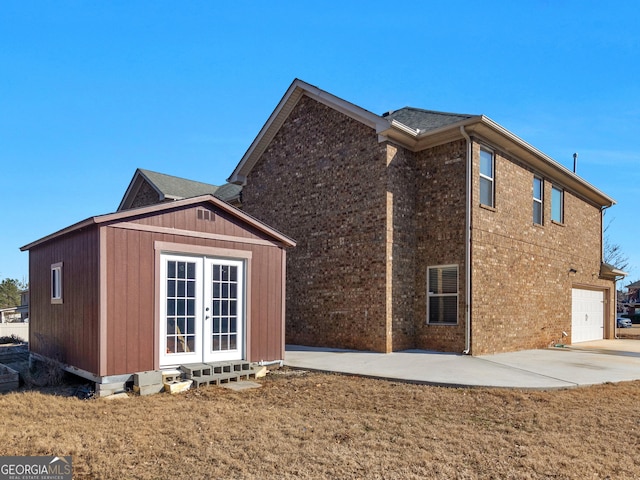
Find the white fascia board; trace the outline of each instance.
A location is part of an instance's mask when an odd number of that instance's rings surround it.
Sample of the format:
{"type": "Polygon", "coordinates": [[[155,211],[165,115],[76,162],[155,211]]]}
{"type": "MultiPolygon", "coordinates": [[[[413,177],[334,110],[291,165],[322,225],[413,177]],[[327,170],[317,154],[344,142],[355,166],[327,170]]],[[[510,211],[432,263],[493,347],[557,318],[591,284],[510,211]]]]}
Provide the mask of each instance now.
{"type": "Polygon", "coordinates": [[[289,87],[245,153],[227,181],[227,182],[236,184],[245,185],[246,181],[246,175],[251,169],[268,144],[282,124],[299,99],[302,94],[299,85],[300,80],[296,79],[289,87]]]}
{"type": "Polygon", "coordinates": [[[466,126],[479,121],[480,116],[475,116],[437,129],[431,130],[421,133],[417,130],[410,127],[394,119],[386,130],[379,132],[379,134],[395,141],[411,151],[416,152],[444,143],[446,143],[462,137],[459,131],[460,126],[466,126]]]}
{"type": "Polygon", "coordinates": [[[390,124],[386,119],[322,90],[299,79],[295,79],[292,83],[251,144],[227,181],[231,183],[244,185],[248,174],[282,125],[301,97],[305,95],[374,129],[378,132],[387,128],[390,124]]]}
{"type": "Polygon", "coordinates": [[[414,138],[418,136],[419,134],[419,130],[410,127],[394,119],[394,120],[391,121],[391,127],[401,131],[414,138]]]}
{"type": "MultiPolygon", "coordinates": [[[[477,129],[478,133],[482,135],[484,129],[488,129],[496,133],[520,150],[528,158],[520,158],[534,167],[549,175],[552,179],[556,179],[570,189],[582,194],[593,201],[597,202],[602,206],[609,207],[617,203],[616,201],[576,174],[558,162],[491,119],[483,115],[477,129]]],[[[504,146],[502,142],[498,145],[504,146]]]]}
{"type": "Polygon", "coordinates": [[[372,128],[376,129],[377,132],[388,127],[389,122],[384,118],[336,96],[311,85],[305,83],[297,79],[304,91],[303,93],[311,98],[372,128]]]}

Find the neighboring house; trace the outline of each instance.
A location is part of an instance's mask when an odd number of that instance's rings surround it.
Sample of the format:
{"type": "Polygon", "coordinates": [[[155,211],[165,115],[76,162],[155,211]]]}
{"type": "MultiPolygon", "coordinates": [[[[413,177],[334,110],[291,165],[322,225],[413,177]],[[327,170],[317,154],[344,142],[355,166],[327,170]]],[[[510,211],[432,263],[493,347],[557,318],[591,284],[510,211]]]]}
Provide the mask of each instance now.
{"type": "Polygon", "coordinates": [[[0,309],[0,337],[9,337],[13,336],[23,339],[21,340],[27,341],[29,337],[28,310],[28,304],[29,294],[28,290],[20,290],[20,297],[21,305],[14,307],[4,308],[0,309]]]}
{"type": "Polygon", "coordinates": [[[0,308],[0,323],[6,323],[17,322],[21,321],[21,316],[18,311],[17,307],[9,307],[5,308],[0,308]]]}
{"type": "Polygon", "coordinates": [[[629,309],[629,313],[635,313],[635,309],[640,307],[640,281],[637,281],[626,286],[627,290],[626,297],[624,302],[629,309]]]}
{"type": "Polygon", "coordinates": [[[118,208],[119,211],[166,202],[170,202],[202,195],[210,194],[234,206],[239,207],[241,203],[241,187],[233,184],[226,184],[222,186],[217,186],[173,176],[142,169],[137,169],[118,208]]]}
{"type": "Polygon", "coordinates": [[[295,246],[295,242],[261,222],[211,195],[153,205],[90,218],[22,247],[29,252],[30,308],[30,349],[33,354],[58,360],[70,371],[100,384],[109,384],[126,381],[132,373],[186,364],[235,360],[258,361],[276,361],[284,359],[284,300],[286,248],[295,246]]]}
{"type": "Polygon", "coordinates": [[[20,304],[17,308],[17,310],[20,314],[21,318],[21,321],[28,321],[29,311],[29,289],[24,290],[20,291],[20,304]]]}
{"type": "Polygon", "coordinates": [[[300,80],[295,79],[227,181],[243,186],[243,210],[298,240],[297,248],[288,256],[286,343],[392,352],[412,348],[479,354],[508,351],[613,337],[615,326],[615,279],[624,273],[602,262],[602,212],[615,203],[613,199],[486,116],[437,112],[406,107],[379,116],[300,80]]]}

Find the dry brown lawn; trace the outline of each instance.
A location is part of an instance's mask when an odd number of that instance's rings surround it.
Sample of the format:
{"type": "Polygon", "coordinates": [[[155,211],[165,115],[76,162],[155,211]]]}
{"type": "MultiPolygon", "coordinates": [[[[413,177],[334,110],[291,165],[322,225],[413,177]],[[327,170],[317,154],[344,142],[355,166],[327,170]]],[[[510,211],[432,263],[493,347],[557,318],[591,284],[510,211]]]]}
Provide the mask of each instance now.
{"type": "Polygon", "coordinates": [[[73,455],[74,479],[100,478],[127,479],[191,478],[200,479],[363,478],[542,479],[623,479],[640,478],[640,381],[557,391],[522,391],[491,389],[452,389],[327,374],[284,371],[261,380],[262,388],[237,393],[218,387],[208,387],[173,396],[166,394],[117,400],[81,400],[32,390],[0,396],[0,455],[73,455]]]}

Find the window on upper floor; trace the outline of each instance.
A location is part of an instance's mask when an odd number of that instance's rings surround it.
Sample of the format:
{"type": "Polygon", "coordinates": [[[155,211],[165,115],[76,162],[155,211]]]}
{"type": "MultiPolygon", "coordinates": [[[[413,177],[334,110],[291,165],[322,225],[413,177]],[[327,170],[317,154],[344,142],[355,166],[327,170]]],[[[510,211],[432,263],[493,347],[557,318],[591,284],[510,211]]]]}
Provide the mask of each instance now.
{"type": "Polygon", "coordinates": [[[560,188],[556,186],[553,186],[552,189],[551,207],[552,213],[552,220],[558,223],[564,223],[564,191],[560,188]]]}
{"type": "Polygon", "coordinates": [[[494,196],[495,189],[494,186],[494,176],[495,168],[494,153],[481,147],[480,154],[480,204],[491,207],[495,207],[494,196]]]}
{"type": "Polygon", "coordinates": [[[51,264],[51,304],[62,304],[62,266],[62,262],[51,264]]]}
{"type": "Polygon", "coordinates": [[[428,307],[427,320],[429,324],[457,324],[458,320],[458,265],[448,265],[446,266],[438,266],[428,267],[427,280],[428,307]]]}
{"type": "Polygon", "coordinates": [[[533,223],[539,225],[543,225],[543,180],[538,177],[534,177],[533,182],[533,223]]]}

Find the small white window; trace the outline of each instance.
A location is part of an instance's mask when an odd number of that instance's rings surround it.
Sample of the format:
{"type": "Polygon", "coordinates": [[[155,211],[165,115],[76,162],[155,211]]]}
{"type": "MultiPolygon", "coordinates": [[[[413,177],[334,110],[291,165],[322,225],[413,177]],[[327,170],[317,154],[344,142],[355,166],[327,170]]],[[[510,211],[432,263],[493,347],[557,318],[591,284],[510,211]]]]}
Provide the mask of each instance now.
{"type": "Polygon", "coordinates": [[[539,225],[543,225],[543,180],[538,177],[534,177],[533,182],[533,223],[539,225]]]}
{"type": "Polygon", "coordinates": [[[428,324],[457,324],[458,320],[458,265],[450,265],[448,266],[440,266],[428,267],[427,281],[428,313],[428,324]]]}
{"type": "Polygon", "coordinates": [[[480,151],[480,204],[491,207],[494,207],[494,191],[495,193],[494,184],[494,154],[488,150],[482,149],[480,151]]]}
{"type": "Polygon", "coordinates": [[[552,186],[552,196],[551,201],[552,207],[552,220],[558,223],[564,223],[564,192],[560,187],[552,186]]]}
{"type": "Polygon", "coordinates": [[[51,264],[51,304],[62,304],[62,262],[51,264]]]}

